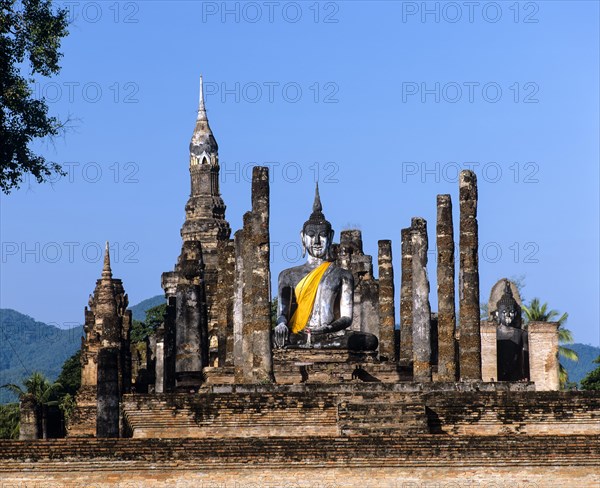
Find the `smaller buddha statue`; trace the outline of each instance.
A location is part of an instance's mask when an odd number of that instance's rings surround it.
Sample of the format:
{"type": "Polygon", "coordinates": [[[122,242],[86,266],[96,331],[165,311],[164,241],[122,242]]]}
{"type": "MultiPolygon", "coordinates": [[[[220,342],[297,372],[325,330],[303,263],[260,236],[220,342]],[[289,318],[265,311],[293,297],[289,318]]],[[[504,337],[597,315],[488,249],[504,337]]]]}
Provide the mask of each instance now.
{"type": "Polygon", "coordinates": [[[317,184],[312,213],[304,224],[300,234],[304,258],[308,252],[308,258],[305,264],[284,270],[280,273],[278,283],[278,317],[273,338],[275,347],[345,348],[357,351],[371,351],[376,349],[378,344],[377,337],[372,334],[356,332],[349,330],[353,317],[354,280],[351,272],[335,264],[330,253],[334,234],[331,224],[324,216],[317,184]]]}
{"type": "Polygon", "coordinates": [[[505,285],[504,292],[496,306],[496,310],[493,315],[494,319],[497,324],[497,351],[498,379],[501,381],[517,381],[522,380],[528,377],[528,358],[527,333],[522,328],[522,319],[520,307],[513,296],[509,281],[505,279],[505,285]]]}

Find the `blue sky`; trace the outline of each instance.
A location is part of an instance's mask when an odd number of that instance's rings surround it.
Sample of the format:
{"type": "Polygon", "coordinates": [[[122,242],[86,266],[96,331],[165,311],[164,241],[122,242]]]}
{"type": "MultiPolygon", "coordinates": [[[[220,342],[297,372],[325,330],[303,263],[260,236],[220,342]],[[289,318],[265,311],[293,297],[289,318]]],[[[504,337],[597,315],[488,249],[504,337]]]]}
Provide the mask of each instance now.
{"type": "MultiPolygon", "coordinates": [[[[423,2],[229,2],[69,2],[73,17],[59,77],[38,82],[37,93],[47,98],[51,112],[62,118],[72,115],[75,127],[64,139],[36,146],[48,157],[67,166],[70,174],[51,185],[28,185],[1,200],[2,261],[0,306],[24,312],[42,321],[65,326],[83,321],[83,309],[101,271],[99,250],[107,238],[113,245],[113,273],[123,279],[131,304],[160,293],[160,274],[173,268],[181,246],[179,232],[189,191],[188,146],[195,120],[199,73],[204,74],[209,121],[220,147],[221,187],[232,229],[240,228],[242,214],[250,208],[249,169],[254,164],[268,164],[272,167],[271,207],[272,271],[274,279],[283,268],[298,264],[298,231],[310,212],[315,180],[318,176],[325,213],[336,229],[361,228],[366,252],[376,257],[378,239],[392,239],[397,283],[400,277],[400,231],[414,215],[427,218],[431,251],[435,249],[436,194],[451,193],[454,205],[455,235],[458,243],[458,169],[475,168],[479,181],[480,268],[482,301],[486,302],[492,285],[500,278],[525,275],[524,298],[539,297],[556,309],[569,312],[568,325],[578,342],[599,345],[599,21],[598,2],[483,2],[470,8],[460,2],[423,2]]],[[[432,309],[437,309],[434,251],[429,263],[432,309]]]]}

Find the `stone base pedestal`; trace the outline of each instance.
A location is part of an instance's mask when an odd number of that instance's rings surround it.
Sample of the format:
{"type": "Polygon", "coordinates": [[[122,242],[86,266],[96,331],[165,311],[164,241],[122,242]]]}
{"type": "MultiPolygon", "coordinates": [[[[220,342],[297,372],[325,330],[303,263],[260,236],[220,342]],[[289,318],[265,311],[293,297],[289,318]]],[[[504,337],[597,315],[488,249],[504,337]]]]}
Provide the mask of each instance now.
{"type": "Polygon", "coordinates": [[[346,350],[322,349],[299,349],[286,349],[273,351],[274,371],[276,382],[280,384],[315,383],[375,382],[393,383],[400,381],[411,381],[411,376],[393,361],[380,362],[377,358],[377,352],[369,352],[359,353],[346,350]]]}
{"type": "Polygon", "coordinates": [[[225,367],[207,367],[203,369],[204,379],[203,388],[210,385],[235,384],[235,375],[234,366],[227,366],[225,367]]]}

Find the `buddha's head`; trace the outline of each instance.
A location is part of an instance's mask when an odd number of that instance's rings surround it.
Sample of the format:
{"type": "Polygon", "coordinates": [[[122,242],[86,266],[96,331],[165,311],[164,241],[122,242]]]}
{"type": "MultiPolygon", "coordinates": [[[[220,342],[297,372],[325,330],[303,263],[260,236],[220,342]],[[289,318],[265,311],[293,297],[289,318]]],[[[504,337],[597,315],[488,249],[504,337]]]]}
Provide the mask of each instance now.
{"type": "Polygon", "coordinates": [[[309,218],[304,224],[301,233],[301,239],[303,250],[303,256],[307,251],[310,256],[320,259],[327,259],[329,256],[329,251],[333,240],[334,232],[332,228],[331,223],[327,221],[323,213],[317,184],[315,192],[315,198],[313,206],[313,210],[309,218]]]}
{"type": "Polygon", "coordinates": [[[501,325],[517,328],[520,328],[521,324],[520,308],[513,296],[509,281],[505,281],[505,289],[503,294],[499,301],[497,302],[495,316],[496,322],[501,325]]]}

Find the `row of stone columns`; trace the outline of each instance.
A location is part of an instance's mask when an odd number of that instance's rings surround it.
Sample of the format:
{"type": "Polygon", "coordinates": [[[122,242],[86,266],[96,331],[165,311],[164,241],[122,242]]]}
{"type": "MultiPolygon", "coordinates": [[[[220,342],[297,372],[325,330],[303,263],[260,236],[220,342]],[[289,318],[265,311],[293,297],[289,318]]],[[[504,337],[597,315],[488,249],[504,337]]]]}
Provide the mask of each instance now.
{"type": "MultiPolygon", "coordinates": [[[[481,380],[481,352],[479,294],[477,200],[477,176],[471,171],[464,171],[460,173],[459,194],[460,215],[459,240],[459,334],[456,333],[454,240],[453,235],[452,203],[450,195],[437,195],[437,223],[436,227],[438,302],[438,364],[437,381],[481,380]]],[[[418,217],[412,219],[411,227],[401,230],[402,250],[402,273],[400,299],[400,343],[398,361],[401,366],[412,365],[414,381],[432,381],[432,349],[431,310],[429,298],[430,287],[427,271],[428,236],[426,220],[418,217]]],[[[388,278],[384,273],[384,282],[388,278]]]]}

